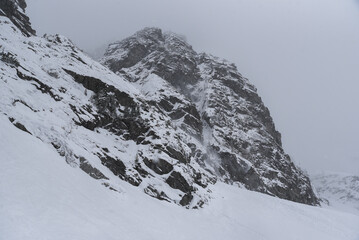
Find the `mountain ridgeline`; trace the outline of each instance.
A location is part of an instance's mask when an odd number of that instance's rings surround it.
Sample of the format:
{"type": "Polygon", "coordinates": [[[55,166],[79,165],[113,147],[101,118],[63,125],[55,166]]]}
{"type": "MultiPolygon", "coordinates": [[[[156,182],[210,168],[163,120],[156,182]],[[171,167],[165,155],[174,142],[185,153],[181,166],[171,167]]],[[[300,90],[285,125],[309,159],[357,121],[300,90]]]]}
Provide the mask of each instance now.
{"type": "Polygon", "coordinates": [[[146,28],[121,41],[110,44],[99,64],[81,51],[68,39],[60,35],[37,37],[24,12],[26,4],[23,0],[13,1],[7,0],[0,3],[0,64],[1,72],[0,113],[6,115],[14,126],[40,139],[60,155],[73,167],[78,167],[109,189],[121,192],[121,185],[128,183],[141,189],[150,196],[191,208],[202,207],[210,203],[212,185],[219,181],[301,203],[318,205],[319,201],[313,191],[309,178],[295,166],[282,147],[280,132],[276,130],[269,112],[258,95],[254,86],[239,73],[235,65],[224,60],[204,53],[197,53],[182,37],[172,33],[163,33],[159,28],[146,28]]]}

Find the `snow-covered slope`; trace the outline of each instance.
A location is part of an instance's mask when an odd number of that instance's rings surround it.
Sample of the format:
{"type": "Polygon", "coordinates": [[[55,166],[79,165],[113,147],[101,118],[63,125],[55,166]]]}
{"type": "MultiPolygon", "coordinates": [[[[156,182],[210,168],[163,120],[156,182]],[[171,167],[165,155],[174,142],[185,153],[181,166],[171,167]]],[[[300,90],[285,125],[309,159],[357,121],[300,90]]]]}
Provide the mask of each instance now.
{"type": "Polygon", "coordinates": [[[147,240],[176,239],[197,239],[216,240],[220,239],[273,240],[321,239],[330,240],[359,240],[359,217],[353,215],[287,201],[221,183],[215,184],[213,188],[213,199],[208,207],[196,210],[189,210],[164,201],[159,201],[142,193],[139,188],[135,188],[123,181],[118,180],[118,192],[106,190],[99,182],[65,163],[53,147],[14,127],[5,116],[0,115],[0,154],[1,158],[0,179],[0,239],[9,240],[25,239],[30,240],[46,239],[57,240],[71,239],[82,240],[102,239],[125,240],[142,239],[147,240]]]}
{"type": "Polygon", "coordinates": [[[319,195],[327,204],[331,208],[340,210],[355,214],[359,216],[359,176],[349,174],[341,173],[335,173],[320,173],[316,174],[311,178],[314,185],[319,195]]]}

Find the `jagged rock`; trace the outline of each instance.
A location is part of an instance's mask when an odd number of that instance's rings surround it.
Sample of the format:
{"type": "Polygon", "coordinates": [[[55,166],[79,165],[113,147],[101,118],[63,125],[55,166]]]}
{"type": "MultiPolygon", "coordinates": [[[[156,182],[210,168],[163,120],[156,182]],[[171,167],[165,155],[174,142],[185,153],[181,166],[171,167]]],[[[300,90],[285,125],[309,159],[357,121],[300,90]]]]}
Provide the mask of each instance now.
{"type": "Polygon", "coordinates": [[[13,23],[15,26],[19,28],[24,35],[28,36],[35,35],[36,31],[32,29],[29,19],[29,17],[25,15],[25,9],[27,6],[25,0],[1,0],[0,3],[0,15],[8,17],[13,23]]]}
{"type": "Polygon", "coordinates": [[[12,118],[9,118],[9,119],[13,124],[14,126],[23,131],[30,134],[31,135],[32,135],[31,132],[28,131],[24,125],[12,118]]]}
{"type": "Polygon", "coordinates": [[[187,193],[193,190],[193,189],[188,183],[186,180],[179,172],[173,171],[169,177],[167,178],[166,183],[170,186],[175,189],[178,189],[185,193],[187,193]]]}
{"type": "Polygon", "coordinates": [[[145,165],[151,169],[156,173],[161,175],[170,173],[173,170],[173,166],[165,160],[161,159],[156,160],[151,160],[147,158],[144,158],[143,163],[144,161],[145,165]]]}
{"type": "Polygon", "coordinates": [[[85,172],[95,179],[107,179],[108,181],[108,178],[96,168],[92,167],[84,157],[79,157],[80,164],[80,168],[85,172]]]}
{"type": "Polygon", "coordinates": [[[144,192],[150,196],[156,198],[160,200],[164,200],[170,202],[170,198],[162,191],[160,192],[155,188],[152,186],[148,186],[148,187],[144,189],[144,192]]]}
{"type": "Polygon", "coordinates": [[[169,156],[183,163],[185,163],[185,164],[190,162],[190,159],[186,156],[185,155],[185,154],[177,150],[170,146],[167,146],[165,151],[166,151],[169,156]]]}
{"type": "Polygon", "coordinates": [[[114,159],[114,158],[109,156],[109,155],[104,154],[104,156],[101,156],[100,154],[99,158],[101,159],[102,164],[109,168],[116,176],[119,176],[124,177],[126,174],[126,167],[122,161],[118,159],[114,159]]]}
{"type": "Polygon", "coordinates": [[[190,193],[186,193],[182,198],[180,202],[180,205],[185,206],[189,205],[191,202],[193,198],[193,195],[190,193]]]}

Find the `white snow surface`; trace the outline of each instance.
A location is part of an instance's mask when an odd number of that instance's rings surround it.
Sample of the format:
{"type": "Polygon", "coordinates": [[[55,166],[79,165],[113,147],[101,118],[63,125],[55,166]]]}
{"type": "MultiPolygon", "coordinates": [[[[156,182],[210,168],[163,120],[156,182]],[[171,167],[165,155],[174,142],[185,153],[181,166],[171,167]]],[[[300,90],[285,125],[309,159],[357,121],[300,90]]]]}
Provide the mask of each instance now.
{"type": "Polygon", "coordinates": [[[287,201],[220,183],[213,186],[213,198],[208,206],[200,210],[188,209],[154,199],[142,193],[139,188],[131,187],[128,183],[121,181],[121,192],[110,191],[102,186],[100,182],[88,177],[84,172],[67,164],[52,147],[38,139],[14,127],[6,117],[0,115],[0,158],[2,165],[0,169],[0,240],[39,239],[61,240],[66,239],[87,240],[96,239],[132,239],[207,239],[226,239],[267,240],[294,239],[359,240],[359,216],[287,201]]]}

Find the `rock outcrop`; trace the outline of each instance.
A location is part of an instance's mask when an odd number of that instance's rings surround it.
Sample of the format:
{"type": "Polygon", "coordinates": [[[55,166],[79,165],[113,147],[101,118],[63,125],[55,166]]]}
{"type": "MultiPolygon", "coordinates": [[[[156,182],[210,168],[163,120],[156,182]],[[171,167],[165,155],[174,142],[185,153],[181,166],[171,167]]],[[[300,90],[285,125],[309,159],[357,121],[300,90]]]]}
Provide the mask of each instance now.
{"type": "Polygon", "coordinates": [[[32,28],[30,23],[29,18],[25,13],[25,10],[27,6],[25,0],[1,0],[0,3],[0,16],[5,16],[19,29],[20,29],[23,34],[27,36],[35,35],[36,31],[32,28]]]}

